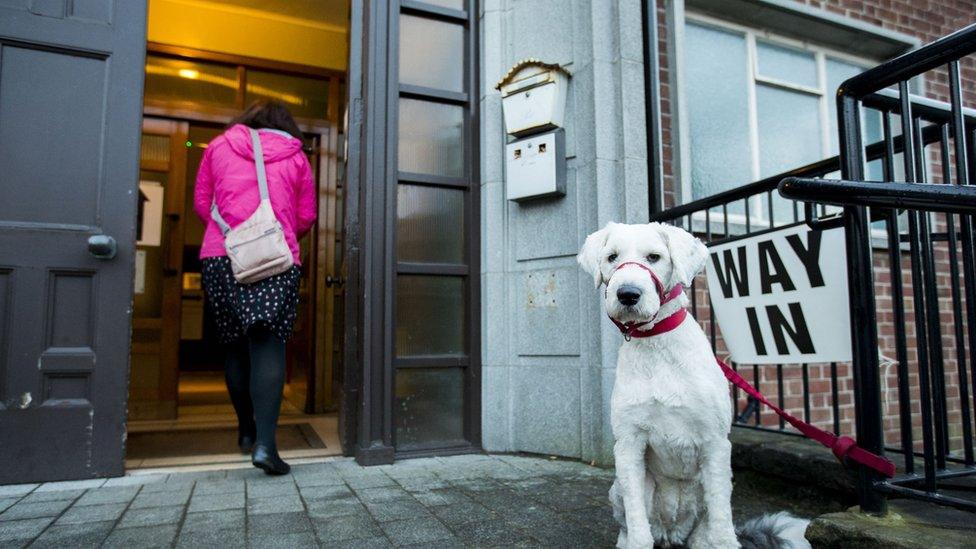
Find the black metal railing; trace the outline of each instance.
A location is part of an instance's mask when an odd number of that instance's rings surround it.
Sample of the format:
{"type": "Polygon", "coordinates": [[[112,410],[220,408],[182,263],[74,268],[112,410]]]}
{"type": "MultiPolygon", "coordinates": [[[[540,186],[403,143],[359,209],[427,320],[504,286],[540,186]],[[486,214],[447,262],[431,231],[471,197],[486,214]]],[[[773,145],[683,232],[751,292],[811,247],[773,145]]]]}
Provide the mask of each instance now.
{"type": "MultiPolygon", "coordinates": [[[[966,508],[976,508],[970,501],[938,491],[938,482],[974,471],[971,391],[976,395],[976,290],[971,191],[945,186],[920,188],[919,183],[949,182],[964,186],[975,179],[965,137],[973,144],[976,115],[962,106],[958,59],[974,50],[976,30],[970,28],[877,67],[845,83],[839,103],[840,155],[653,214],[650,220],[684,226],[711,245],[802,221],[820,229],[845,225],[848,242],[849,284],[851,291],[853,364],[733,365],[737,370],[751,369],[752,382],[783,408],[792,408],[800,417],[843,434],[857,433],[859,445],[871,451],[897,453],[903,457],[898,478],[887,481],[868,471],[859,471],[859,496],[863,510],[883,512],[885,493],[912,496],[966,508]],[[926,71],[948,65],[952,102],[944,103],[908,94],[908,80],[926,71]],[[897,394],[897,413],[881,409],[880,353],[894,354],[890,364],[895,369],[896,387],[883,390],[897,394]],[[881,114],[883,139],[864,147],[860,128],[862,108],[881,114]],[[884,293],[885,315],[894,329],[879,346],[876,293],[884,293]],[[794,188],[796,200],[784,200],[777,192],[778,183],[784,179],[809,180],[794,188]],[[952,318],[948,337],[956,351],[951,361],[943,354],[942,317],[946,313],[952,318]],[[817,192],[823,181],[809,182],[839,172],[848,184],[817,192]],[[945,364],[955,362],[956,394],[947,399],[945,364]],[[864,182],[865,167],[880,165],[880,180],[894,183],[864,182]],[[826,373],[830,383],[811,391],[812,370],[826,373]],[[799,377],[802,398],[788,395],[791,379],[799,377]],[[875,279],[876,261],[888,277],[884,285],[875,279]],[[950,451],[950,442],[961,433],[961,452],[950,451]],[[936,178],[927,173],[929,165],[941,165],[936,178]],[[916,460],[921,458],[925,475],[916,474],[916,460]],[[885,443],[884,419],[895,423],[888,426],[889,442],[885,443]],[[829,416],[814,414],[828,402],[829,416]],[[916,430],[922,430],[921,449],[916,440],[916,430]],[[950,400],[958,409],[946,410],[950,400]],[[897,83],[899,91],[885,89],[897,83]]],[[[736,426],[796,434],[734,390],[736,426]]],[[[711,303],[700,279],[691,288],[692,308],[719,355],[722,351],[721,335],[713,319],[711,303]]]]}
{"type": "Polygon", "coordinates": [[[973,213],[976,208],[976,187],[968,187],[975,176],[970,147],[976,135],[964,112],[959,60],[976,52],[976,24],[847,80],[838,90],[838,127],[843,182],[789,178],[779,187],[785,197],[820,200],[843,206],[849,268],[853,357],[858,444],[871,451],[880,452],[885,446],[878,357],[879,338],[870,224],[871,212],[880,212],[887,226],[887,244],[891,254],[890,279],[899,286],[893,303],[897,326],[906,326],[906,308],[901,286],[902,246],[907,240],[915,334],[914,360],[910,360],[906,334],[897,337],[900,452],[905,460],[900,475],[888,480],[863,467],[859,472],[859,496],[863,511],[884,512],[886,494],[901,495],[976,511],[976,501],[954,493],[946,481],[975,473],[970,388],[976,393],[976,350],[976,269],[974,265],[973,213]],[[895,85],[899,101],[884,110],[884,183],[865,183],[861,112],[868,96],[895,85]],[[948,73],[950,101],[948,111],[937,117],[921,112],[910,99],[909,80],[940,68],[948,73]],[[904,182],[895,184],[893,144],[890,115],[899,115],[902,135],[904,182]],[[958,397],[947,392],[948,363],[955,362],[958,397]],[[908,230],[904,235],[897,228],[897,209],[907,208],[908,230]],[[920,414],[921,454],[916,450],[914,405],[920,414]],[[952,451],[950,434],[961,432],[961,454],[952,451]],[[937,147],[927,147],[924,131],[938,132],[937,147]],[[939,263],[938,241],[945,242],[945,262],[939,263]],[[955,349],[955,357],[945,356],[946,337],[955,349]],[[916,457],[922,457],[922,475],[916,472],[916,457]],[[958,404],[958,414],[949,412],[954,399],[958,404]],[[942,332],[948,315],[950,335],[942,332]],[[917,391],[912,390],[913,373],[917,378],[917,391]],[[940,170],[930,173],[931,164],[939,164],[940,170]],[[949,301],[949,311],[944,310],[943,301],[949,301]]]}

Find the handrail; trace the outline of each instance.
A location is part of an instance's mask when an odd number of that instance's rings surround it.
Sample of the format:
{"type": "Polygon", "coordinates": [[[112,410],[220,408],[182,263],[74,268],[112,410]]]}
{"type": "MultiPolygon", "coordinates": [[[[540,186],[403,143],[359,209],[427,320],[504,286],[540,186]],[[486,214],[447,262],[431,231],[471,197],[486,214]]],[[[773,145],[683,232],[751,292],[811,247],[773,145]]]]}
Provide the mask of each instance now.
{"type": "Polygon", "coordinates": [[[838,96],[844,96],[862,98],[870,94],[912,78],[917,75],[954,61],[976,49],[976,23],[941,38],[921,48],[904,54],[852,77],[842,83],[838,90],[838,96]]]}
{"type": "Polygon", "coordinates": [[[873,182],[815,179],[787,177],[779,185],[779,192],[783,197],[795,200],[812,201],[839,206],[848,206],[852,205],[898,209],[913,209],[958,214],[976,214],[976,186],[968,186],[891,182],[873,182]]]}

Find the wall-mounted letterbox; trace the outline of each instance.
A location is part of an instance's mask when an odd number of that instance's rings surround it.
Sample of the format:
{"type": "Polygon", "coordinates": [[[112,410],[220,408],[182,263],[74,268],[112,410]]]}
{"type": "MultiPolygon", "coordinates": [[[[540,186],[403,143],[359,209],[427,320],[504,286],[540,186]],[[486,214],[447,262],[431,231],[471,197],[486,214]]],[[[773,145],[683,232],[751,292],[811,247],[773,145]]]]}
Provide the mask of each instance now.
{"type": "Polygon", "coordinates": [[[533,198],[565,195],[566,180],[565,131],[561,129],[535,135],[506,144],[506,196],[508,200],[521,201],[533,198]]]}
{"type": "Polygon", "coordinates": [[[516,64],[495,87],[501,91],[504,119],[507,133],[517,137],[564,126],[565,108],[569,74],[564,68],[557,64],[549,64],[536,59],[526,59],[516,64]]]}

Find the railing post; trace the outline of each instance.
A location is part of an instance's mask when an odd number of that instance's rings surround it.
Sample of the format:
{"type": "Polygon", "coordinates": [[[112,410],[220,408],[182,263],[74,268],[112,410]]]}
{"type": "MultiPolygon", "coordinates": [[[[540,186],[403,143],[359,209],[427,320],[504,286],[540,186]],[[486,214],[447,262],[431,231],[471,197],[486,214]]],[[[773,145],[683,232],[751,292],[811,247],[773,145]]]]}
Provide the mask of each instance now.
{"type": "MultiPolygon", "coordinates": [[[[862,206],[846,206],[844,210],[846,249],[848,265],[848,283],[850,295],[850,317],[854,390],[855,420],[858,446],[881,456],[883,452],[882,414],[880,399],[877,323],[870,227],[867,209],[862,206]]],[[[860,101],[846,94],[842,88],[838,93],[838,114],[839,118],[841,171],[844,179],[859,181],[864,179],[864,167],[860,122],[860,101]]],[[[863,512],[883,515],[886,511],[885,497],[873,487],[879,478],[878,473],[866,467],[859,466],[857,487],[860,507],[863,512]]]]}

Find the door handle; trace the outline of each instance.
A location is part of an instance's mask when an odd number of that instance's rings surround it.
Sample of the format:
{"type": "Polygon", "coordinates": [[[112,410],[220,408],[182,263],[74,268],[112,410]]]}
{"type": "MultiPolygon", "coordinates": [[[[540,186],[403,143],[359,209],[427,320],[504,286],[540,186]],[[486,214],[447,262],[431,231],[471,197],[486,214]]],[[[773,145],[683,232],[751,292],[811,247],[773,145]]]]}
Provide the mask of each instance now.
{"type": "Polygon", "coordinates": [[[333,287],[331,286],[340,287],[345,283],[345,279],[340,276],[339,277],[335,277],[328,275],[325,282],[327,287],[333,287]]]}
{"type": "Polygon", "coordinates": [[[105,260],[112,259],[117,255],[117,244],[115,239],[110,236],[101,234],[91,235],[88,239],[88,250],[91,255],[96,258],[105,260]]]}

